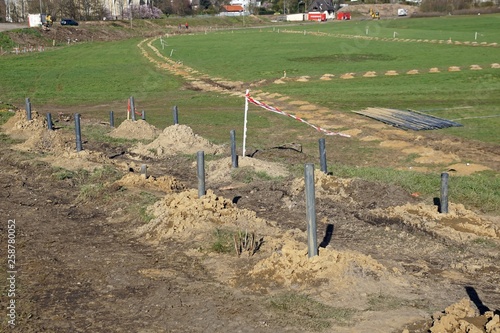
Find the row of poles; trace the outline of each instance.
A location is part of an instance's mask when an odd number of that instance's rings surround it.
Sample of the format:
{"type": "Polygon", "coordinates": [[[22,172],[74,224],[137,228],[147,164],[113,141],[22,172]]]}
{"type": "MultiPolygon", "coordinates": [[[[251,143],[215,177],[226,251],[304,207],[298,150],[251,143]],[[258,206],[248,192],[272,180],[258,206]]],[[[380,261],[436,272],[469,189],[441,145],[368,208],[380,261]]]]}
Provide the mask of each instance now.
{"type": "MultiPolygon", "coordinates": [[[[308,162],[305,166],[304,174],[305,182],[306,214],[308,250],[308,258],[318,255],[316,216],[315,203],[315,197],[314,164],[308,162]]],[[[197,158],[198,195],[200,198],[206,194],[205,179],[205,172],[204,151],[197,151],[197,158]]],[[[439,212],[444,214],[448,213],[448,181],[449,177],[448,173],[441,173],[441,188],[439,204],[439,212]]],[[[325,138],[320,138],[319,143],[320,171],[328,175],[327,167],[325,138]]],[[[230,133],[232,165],[233,168],[238,168],[238,156],[236,150],[236,131],[231,129],[230,133]]],[[[81,137],[80,118],[80,114],[74,113],[76,141],[76,148],[77,152],[83,150],[81,137]]],[[[27,121],[32,120],[31,115],[31,103],[29,98],[26,98],[26,103],[27,121]]],[[[174,124],[178,124],[179,119],[178,114],[178,107],[174,105],[173,112],[174,124]]],[[[135,122],[135,113],[133,97],[130,98],[132,118],[135,122]]],[[[53,130],[51,117],[51,113],[47,113],[48,130],[53,130]]],[[[147,178],[147,165],[141,165],[141,174],[147,178]]],[[[114,112],[110,110],[110,126],[114,128],[114,112]]],[[[145,113],[143,110],[141,119],[145,120],[145,113]]]]}

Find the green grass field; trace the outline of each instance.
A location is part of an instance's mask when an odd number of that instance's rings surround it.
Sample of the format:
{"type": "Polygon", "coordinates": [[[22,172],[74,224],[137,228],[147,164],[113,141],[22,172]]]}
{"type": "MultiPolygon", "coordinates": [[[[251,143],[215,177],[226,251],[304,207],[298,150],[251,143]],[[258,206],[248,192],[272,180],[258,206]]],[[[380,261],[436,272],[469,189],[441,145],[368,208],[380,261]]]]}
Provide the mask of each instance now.
{"type": "MultiPolygon", "coordinates": [[[[500,37],[496,32],[500,18],[500,15],[340,22],[242,29],[239,21],[237,29],[170,37],[165,39],[167,45],[163,51],[167,57],[173,51],[172,58],[211,76],[246,82],[279,79],[285,69],[288,77],[310,76],[310,82],[291,82],[285,85],[268,84],[258,88],[263,91],[281,93],[335,110],[346,112],[372,106],[418,110],[449,119],[458,119],[465,127],[446,129],[439,133],[497,144],[500,144],[500,69],[491,68],[491,64],[500,62],[500,47],[486,46],[454,45],[415,41],[405,42],[392,40],[395,31],[398,38],[437,40],[473,41],[478,32],[478,42],[499,43],[500,37]],[[337,77],[346,72],[356,73],[356,79],[342,80],[337,77]],[[391,78],[383,75],[386,70],[399,70],[402,74],[391,78]],[[325,73],[337,75],[330,81],[322,81],[318,78],[325,73]],[[361,78],[365,71],[377,71],[378,77],[361,78]],[[460,72],[447,72],[449,65],[462,67],[460,72]],[[403,72],[418,68],[420,75],[408,75],[403,72]],[[442,73],[427,73],[430,67],[438,67],[442,73]],[[484,68],[480,71],[469,70],[472,63],[484,68]]],[[[241,136],[243,99],[188,89],[180,78],[157,69],[142,56],[137,45],[140,39],[105,43],[95,42],[47,50],[42,53],[0,57],[0,101],[23,107],[25,97],[30,97],[35,110],[48,111],[54,109],[87,114],[107,121],[109,110],[114,110],[118,121],[124,119],[128,96],[135,96],[138,109],[146,109],[148,121],[161,128],[172,124],[171,107],[179,105],[181,123],[188,124],[198,133],[217,143],[228,142],[230,129],[237,129],[238,141],[241,136]]],[[[285,117],[258,111],[251,114],[253,144],[256,148],[265,147],[294,136],[307,138],[309,130],[285,117]],[[288,129],[287,135],[275,132],[276,127],[288,129]]],[[[497,173],[484,173],[473,177],[465,177],[456,192],[463,202],[490,212],[498,212],[500,205],[499,178],[497,173]],[[471,190],[478,183],[482,191],[471,190]]],[[[337,175],[355,176],[399,184],[412,191],[435,196],[436,181],[425,181],[408,173],[372,166],[354,168],[331,161],[337,175]]],[[[343,149],[355,160],[368,161],[378,154],[374,147],[352,140],[343,149]]],[[[315,146],[318,138],[311,137],[305,145],[315,146]]],[[[155,46],[161,48],[157,40],[155,46]]]]}

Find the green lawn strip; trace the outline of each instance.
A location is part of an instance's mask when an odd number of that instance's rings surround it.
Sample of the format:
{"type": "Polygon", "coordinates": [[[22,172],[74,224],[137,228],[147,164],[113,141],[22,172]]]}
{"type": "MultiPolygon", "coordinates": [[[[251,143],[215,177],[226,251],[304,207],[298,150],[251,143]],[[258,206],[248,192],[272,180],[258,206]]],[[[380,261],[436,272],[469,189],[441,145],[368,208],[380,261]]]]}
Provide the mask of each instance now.
{"type": "Polygon", "coordinates": [[[261,31],[254,29],[231,32],[223,32],[190,36],[176,36],[168,39],[168,48],[162,51],[168,57],[173,49],[172,59],[202,71],[212,76],[219,76],[234,80],[249,81],[280,78],[285,70],[288,77],[307,76],[320,76],[327,73],[340,75],[349,72],[362,74],[368,71],[378,71],[382,74],[389,70],[404,72],[415,69],[426,73],[431,68],[437,67],[442,71],[447,71],[450,66],[458,66],[467,71],[471,65],[479,65],[486,69],[498,61],[500,54],[500,47],[480,47],[425,43],[366,40],[317,35],[273,32],[268,28],[261,31]],[[207,57],[199,55],[206,55],[218,61],[207,61],[207,57]]]}
{"type": "Polygon", "coordinates": [[[135,93],[138,98],[160,98],[163,90],[179,88],[179,82],[175,80],[168,80],[155,68],[150,66],[137,47],[138,39],[116,42],[81,44],[56,50],[22,56],[0,58],[0,65],[3,83],[0,87],[0,93],[5,101],[18,104],[26,97],[30,97],[33,105],[47,104],[71,106],[86,104],[98,104],[127,98],[135,93]]]}
{"type": "Polygon", "coordinates": [[[487,15],[450,16],[425,18],[409,18],[386,20],[362,21],[358,20],[348,21],[335,21],[313,26],[309,25],[301,27],[291,27],[286,29],[294,30],[329,33],[385,38],[393,38],[396,31],[396,37],[402,39],[443,40],[462,41],[495,43],[500,43],[497,30],[500,19],[500,14],[491,14],[487,15]]]}

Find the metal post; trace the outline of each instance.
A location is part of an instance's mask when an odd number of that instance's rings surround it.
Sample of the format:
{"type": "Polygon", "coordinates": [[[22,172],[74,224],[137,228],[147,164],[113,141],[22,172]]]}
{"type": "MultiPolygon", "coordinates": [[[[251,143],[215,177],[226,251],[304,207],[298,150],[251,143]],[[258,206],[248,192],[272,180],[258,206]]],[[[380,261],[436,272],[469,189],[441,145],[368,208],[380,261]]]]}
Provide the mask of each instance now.
{"type": "Polygon", "coordinates": [[[27,119],[28,121],[32,120],[31,111],[31,105],[30,98],[26,98],[26,107],[27,119]]]}
{"type": "Polygon", "coordinates": [[[147,179],[147,166],[146,164],[142,164],[141,167],[141,175],[142,177],[147,179]]]}
{"type": "Polygon", "coordinates": [[[205,178],[204,157],[204,151],[198,151],[197,154],[197,167],[198,187],[198,195],[200,198],[206,194],[205,189],[205,178]]]}
{"type": "Polygon", "coordinates": [[[47,119],[47,125],[49,130],[53,130],[52,122],[51,113],[47,113],[46,117],[47,119]]]}
{"type": "Polygon", "coordinates": [[[144,110],[141,111],[141,116],[142,120],[146,120],[146,114],[144,110]]]}
{"type": "Polygon", "coordinates": [[[325,140],[326,139],[322,138],[320,139],[319,140],[319,145],[320,163],[320,168],[323,173],[327,174],[327,164],[326,157],[325,140]]]}
{"type": "Polygon", "coordinates": [[[135,112],[135,104],[134,97],[132,96],[130,97],[131,113],[131,119],[134,121],[136,121],[135,112]]]}
{"type": "Polygon", "coordinates": [[[441,188],[440,209],[440,213],[444,214],[448,213],[448,180],[449,174],[447,173],[442,173],[441,176],[441,188]]]}
{"type": "Polygon", "coordinates": [[[173,115],[174,125],[177,125],[178,123],[178,108],[176,104],[173,108],[173,115]]]}
{"type": "Polygon", "coordinates": [[[235,130],[231,130],[230,132],[231,144],[231,149],[232,163],[232,167],[234,168],[238,168],[238,157],[236,151],[236,143],[235,134],[235,130]]]}
{"type": "Polygon", "coordinates": [[[315,204],[315,195],[314,172],[314,164],[305,164],[305,185],[306,207],[307,230],[308,252],[308,258],[318,255],[317,240],[317,234],[315,204]]]}
{"type": "Polygon", "coordinates": [[[80,113],[79,115],[78,113],[74,115],[75,123],[76,141],[76,148],[77,152],[79,152],[83,149],[82,146],[81,136],[80,119],[80,113]]]}
{"type": "Polygon", "coordinates": [[[112,111],[111,110],[109,115],[110,119],[110,127],[115,127],[114,124],[114,112],[112,111]]]}

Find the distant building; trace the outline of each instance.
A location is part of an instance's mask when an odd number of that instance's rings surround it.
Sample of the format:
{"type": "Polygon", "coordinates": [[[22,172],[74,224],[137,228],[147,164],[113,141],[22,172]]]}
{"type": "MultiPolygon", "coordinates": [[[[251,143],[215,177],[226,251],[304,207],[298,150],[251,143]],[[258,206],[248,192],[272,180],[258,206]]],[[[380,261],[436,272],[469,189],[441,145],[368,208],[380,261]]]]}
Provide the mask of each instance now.
{"type": "Polygon", "coordinates": [[[309,12],[325,12],[332,13],[335,11],[335,7],[332,1],[333,0],[313,0],[309,6],[308,9],[309,12]]]}
{"type": "Polygon", "coordinates": [[[220,16],[239,16],[248,15],[248,13],[243,5],[223,5],[220,14],[220,16]]]}

